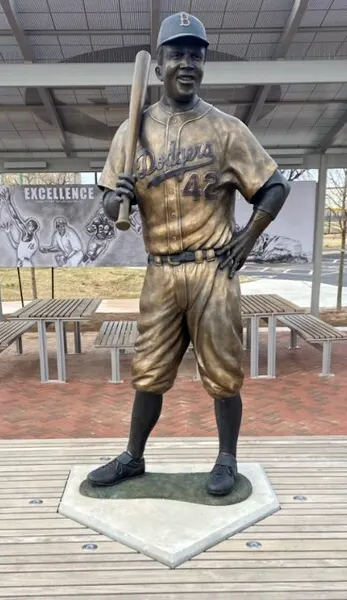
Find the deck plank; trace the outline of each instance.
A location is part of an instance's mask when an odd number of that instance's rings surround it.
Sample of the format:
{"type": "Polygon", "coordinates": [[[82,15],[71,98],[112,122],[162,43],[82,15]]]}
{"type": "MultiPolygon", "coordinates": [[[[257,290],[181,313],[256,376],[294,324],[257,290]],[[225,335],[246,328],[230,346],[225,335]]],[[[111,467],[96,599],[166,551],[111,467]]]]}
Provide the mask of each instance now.
{"type": "MultiPolygon", "coordinates": [[[[43,600],[106,600],[111,597],[120,600],[258,600],[345,600],[347,596],[347,469],[347,437],[338,436],[330,438],[244,438],[239,441],[239,462],[261,462],[281,503],[281,511],[199,555],[174,571],[149,558],[60,515],[57,510],[71,466],[101,464],[103,457],[113,456],[124,448],[125,440],[100,439],[48,440],[1,440],[0,448],[0,599],[12,600],[37,598],[43,600]],[[91,541],[99,546],[95,552],[85,552],[82,547],[91,541]],[[246,542],[256,539],[262,543],[261,549],[249,549],[246,542]],[[43,498],[43,505],[29,505],[32,498],[43,498]],[[298,502],[293,498],[298,495],[307,496],[307,502],[298,502]]],[[[152,438],[148,446],[147,463],[196,462],[211,467],[217,453],[217,440],[213,438],[152,438]]]]}

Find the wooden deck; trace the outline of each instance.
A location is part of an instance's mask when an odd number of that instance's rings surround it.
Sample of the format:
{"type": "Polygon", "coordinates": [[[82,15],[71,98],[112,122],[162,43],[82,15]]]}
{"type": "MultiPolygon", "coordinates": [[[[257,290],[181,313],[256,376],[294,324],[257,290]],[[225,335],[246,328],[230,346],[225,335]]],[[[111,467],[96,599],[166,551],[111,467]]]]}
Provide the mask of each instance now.
{"type": "MultiPolygon", "coordinates": [[[[262,463],[281,503],[281,511],[173,570],[59,515],[57,509],[71,466],[98,463],[101,457],[112,457],[124,447],[124,441],[84,439],[62,440],[5,440],[0,442],[0,598],[11,600],[22,598],[74,600],[215,600],[347,600],[347,437],[311,438],[249,438],[240,440],[239,461],[262,463]],[[261,548],[247,548],[248,541],[261,542],[261,548]],[[85,544],[97,544],[96,551],[83,549],[85,544]],[[34,499],[43,499],[43,504],[29,504],[34,499]],[[305,496],[307,500],[294,500],[296,496],[305,496]]],[[[206,460],[206,468],[212,465],[217,449],[216,440],[211,438],[152,438],[147,451],[148,464],[153,459],[164,462],[206,460]]]]}

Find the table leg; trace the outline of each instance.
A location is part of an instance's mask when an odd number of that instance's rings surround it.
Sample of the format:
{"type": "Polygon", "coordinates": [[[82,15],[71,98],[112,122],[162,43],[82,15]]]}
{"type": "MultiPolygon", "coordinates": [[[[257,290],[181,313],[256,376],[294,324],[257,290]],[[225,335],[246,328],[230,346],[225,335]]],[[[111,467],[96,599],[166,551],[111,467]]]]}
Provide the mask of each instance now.
{"type": "Polygon", "coordinates": [[[268,377],[276,377],[276,315],[272,315],[268,317],[268,377]]]}
{"type": "Polygon", "coordinates": [[[67,337],[66,324],[67,323],[63,322],[63,330],[64,346],[64,350],[66,356],[68,353],[67,337]]]}
{"type": "Polygon", "coordinates": [[[123,382],[120,377],[120,363],[119,348],[115,347],[111,347],[111,378],[110,383],[121,383],[123,382]]]}
{"type": "Polygon", "coordinates": [[[250,364],[251,378],[257,378],[259,374],[259,317],[253,316],[251,319],[251,337],[250,360],[250,364]]]}
{"type": "Polygon", "coordinates": [[[246,343],[245,348],[246,350],[250,350],[251,346],[251,335],[252,337],[251,324],[252,320],[251,319],[247,319],[246,324],[246,343]]]}
{"type": "Polygon", "coordinates": [[[64,336],[64,325],[62,320],[56,320],[55,323],[56,336],[57,354],[57,363],[58,381],[65,382],[66,380],[66,361],[65,357],[64,336]]]}
{"type": "Polygon", "coordinates": [[[81,339],[80,322],[74,322],[74,337],[75,353],[82,353],[81,344],[81,339]]]}
{"type": "Polygon", "coordinates": [[[23,354],[23,345],[22,336],[20,336],[20,337],[16,339],[16,348],[17,354],[23,354]]]}
{"type": "Polygon", "coordinates": [[[46,326],[46,322],[39,320],[37,324],[38,326],[39,349],[40,365],[41,382],[47,382],[49,379],[48,353],[47,349],[46,326]]]}
{"type": "Polygon", "coordinates": [[[324,341],[323,344],[322,368],[322,373],[320,373],[321,378],[322,377],[332,377],[334,373],[331,373],[331,362],[332,342],[330,341],[324,341]]]}

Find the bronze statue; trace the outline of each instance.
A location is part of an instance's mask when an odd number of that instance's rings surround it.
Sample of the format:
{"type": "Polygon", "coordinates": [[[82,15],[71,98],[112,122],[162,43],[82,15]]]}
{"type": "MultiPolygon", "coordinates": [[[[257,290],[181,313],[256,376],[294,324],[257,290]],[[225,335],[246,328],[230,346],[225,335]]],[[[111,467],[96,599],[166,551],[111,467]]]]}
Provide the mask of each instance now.
{"type": "Polygon", "coordinates": [[[203,386],[213,400],[219,439],[219,454],[206,486],[207,493],[218,495],[228,494],[233,488],[237,471],[237,444],[242,414],[241,389],[244,377],[242,366],[243,349],[240,292],[238,273],[259,236],[279,213],[289,192],[289,186],[274,161],[240,120],[224,113],[201,99],[198,94],[203,75],[208,42],[203,24],[195,16],[180,12],[163,20],[158,38],[156,75],[163,84],[162,98],[144,112],[133,177],[124,177],[124,146],[127,133],[127,120],[120,126],[113,140],[99,184],[103,192],[104,209],[109,218],[117,220],[122,195],[126,195],[140,209],[145,244],[148,255],[148,266],[141,296],[135,357],[133,363],[133,386],[136,390],[128,446],[123,454],[88,474],[88,480],[97,486],[112,485],[145,472],[144,451],[147,440],[161,413],[163,394],[172,387],[181,361],[191,339],[203,386]],[[234,206],[237,189],[254,208],[247,226],[235,234],[234,206]]]}

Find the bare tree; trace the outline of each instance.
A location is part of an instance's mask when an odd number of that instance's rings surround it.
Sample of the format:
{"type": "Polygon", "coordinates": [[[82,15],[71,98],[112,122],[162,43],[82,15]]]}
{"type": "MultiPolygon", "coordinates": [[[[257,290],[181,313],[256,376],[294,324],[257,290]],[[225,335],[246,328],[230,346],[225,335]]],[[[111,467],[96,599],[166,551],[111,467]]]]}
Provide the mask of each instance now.
{"type": "Polygon", "coordinates": [[[68,185],[80,183],[80,173],[38,173],[7,173],[1,175],[1,183],[9,185],[68,185]]]}
{"type": "Polygon", "coordinates": [[[341,310],[342,304],[342,294],[344,275],[344,265],[346,245],[347,229],[347,169],[336,169],[332,170],[328,170],[327,181],[327,187],[326,198],[328,207],[332,214],[341,236],[341,242],[339,268],[338,279],[337,304],[336,306],[337,310],[341,310]]]}
{"type": "Polygon", "coordinates": [[[298,179],[302,179],[307,170],[304,169],[291,169],[287,170],[281,170],[282,174],[285,176],[288,181],[293,181],[298,179]]]}

